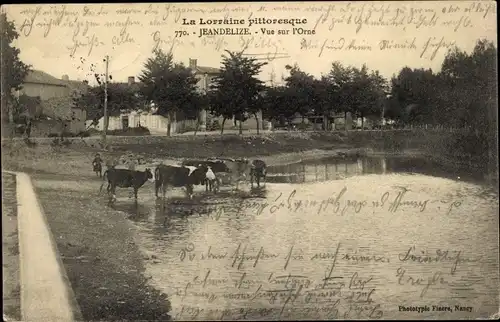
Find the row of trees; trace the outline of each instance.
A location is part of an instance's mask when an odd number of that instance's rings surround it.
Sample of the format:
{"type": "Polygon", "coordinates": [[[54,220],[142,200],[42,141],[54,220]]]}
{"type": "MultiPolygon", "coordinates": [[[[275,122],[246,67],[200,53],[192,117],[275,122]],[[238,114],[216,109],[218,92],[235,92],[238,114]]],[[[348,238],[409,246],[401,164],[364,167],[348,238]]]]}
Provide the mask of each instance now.
{"type": "MultiPolygon", "coordinates": [[[[222,116],[224,120],[234,118],[241,121],[254,116],[261,110],[265,119],[289,122],[298,114],[304,117],[319,117],[327,121],[331,115],[352,113],[353,117],[379,119],[383,117],[392,120],[401,125],[427,124],[466,128],[482,131],[492,122],[485,122],[495,117],[492,112],[496,105],[496,49],[492,42],[480,40],[470,55],[457,49],[448,53],[443,62],[440,73],[435,73],[429,69],[413,69],[405,67],[388,82],[378,71],[370,71],[365,64],[359,68],[334,62],[328,73],[316,78],[296,66],[285,66],[289,73],[281,86],[266,86],[258,77],[266,63],[237,52],[228,52],[222,58],[221,73],[215,77],[208,91],[202,93],[196,86],[197,80],[191,71],[181,63],[174,63],[172,55],[158,50],[148,59],[140,76],[141,86],[138,93],[121,84],[109,83],[109,99],[110,111],[118,112],[123,107],[154,103],[160,114],[169,116],[173,121],[179,112],[189,119],[196,119],[201,108],[207,108],[215,115],[222,116]]],[[[77,104],[87,109],[90,115],[102,117],[103,88],[102,84],[80,99],[77,104]]],[[[328,123],[323,127],[328,130],[328,123]]]]}
{"type": "MultiPolygon", "coordinates": [[[[342,113],[346,114],[349,112],[363,120],[367,117],[381,116],[389,88],[385,79],[376,71],[370,71],[365,64],[360,68],[349,66],[344,66],[339,62],[334,62],[328,74],[322,76],[318,79],[303,71],[297,66],[286,66],[290,73],[285,79],[285,85],[268,88],[264,100],[265,101],[263,110],[267,118],[275,120],[282,118],[289,122],[298,113],[303,116],[310,116],[323,117],[324,121],[329,119],[331,115],[342,113]]],[[[323,127],[328,130],[328,123],[323,127]]]]}
{"type": "MultiPolygon", "coordinates": [[[[201,109],[208,109],[212,114],[223,117],[222,130],[225,120],[234,118],[239,121],[241,134],[241,123],[250,117],[254,117],[258,120],[258,112],[262,110],[263,118],[275,121],[290,121],[298,113],[304,117],[329,117],[332,113],[349,112],[358,117],[380,116],[389,90],[388,83],[377,71],[369,71],[365,64],[360,68],[345,66],[338,62],[333,63],[331,71],[318,79],[303,71],[297,66],[285,66],[290,74],[284,79],[285,84],[281,86],[267,86],[258,77],[266,63],[237,52],[226,51],[222,58],[220,73],[213,78],[210,87],[202,93],[196,85],[198,81],[193,73],[181,63],[175,63],[171,53],[155,50],[152,57],[147,60],[139,78],[141,87],[136,91],[121,83],[108,83],[108,108],[111,116],[126,107],[148,106],[155,105],[158,114],[164,115],[175,121],[177,114],[182,113],[187,119],[196,119],[201,109]]],[[[90,117],[96,120],[103,116],[104,85],[96,75],[99,85],[92,88],[88,93],[75,100],[76,105],[87,110],[90,117]]]]}
{"type": "Polygon", "coordinates": [[[388,105],[387,116],[404,124],[428,124],[459,128],[463,130],[455,135],[448,145],[451,153],[471,155],[488,162],[495,169],[498,146],[498,136],[497,123],[498,119],[497,100],[498,95],[497,72],[497,49],[491,41],[479,40],[471,53],[467,53],[457,48],[449,52],[442,63],[441,72],[435,73],[429,69],[417,69],[403,68],[391,81],[392,97],[388,105]]]}
{"type": "Polygon", "coordinates": [[[479,39],[473,51],[469,54],[456,48],[448,53],[443,62],[441,72],[435,73],[430,69],[413,69],[406,67],[391,79],[391,92],[392,96],[385,116],[405,124],[425,124],[444,125],[463,128],[467,127],[476,129],[480,131],[490,124],[489,120],[497,119],[492,113],[496,109],[497,87],[497,69],[496,64],[497,50],[492,42],[479,39]]]}

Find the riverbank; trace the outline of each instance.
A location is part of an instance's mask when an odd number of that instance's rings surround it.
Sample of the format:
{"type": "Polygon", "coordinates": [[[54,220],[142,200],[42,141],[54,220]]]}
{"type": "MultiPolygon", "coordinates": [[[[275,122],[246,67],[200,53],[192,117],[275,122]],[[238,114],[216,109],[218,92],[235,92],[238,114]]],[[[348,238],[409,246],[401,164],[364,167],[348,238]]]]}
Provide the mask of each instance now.
{"type": "Polygon", "coordinates": [[[57,240],[57,245],[78,303],[80,307],[84,320],[169,320],[170,303],[167,295],[151,287],[148,282],[150,276],[145,276],[144,256],[134,241],[136,228],[123,214],[107,207],[103,198],[99,198],[96,193],[100,181],[96,180],[80,184],[74,181],[50,179],[46,176],[35,176],[35,187],[41,203],[47,215],[49,224],[57,240]]]}
{"type": "MultiPolygon", "coordinates": [[[[457,145],[457,137],[469,137],[463,133],[443,131],[415,129],[415,130],[328,132],[267,132],[260,135],[246,134],[242,135],[228,134],[223,136],[205,134],[168,137],[160,136],[108,136],[106,148],[101,143],[100,138],[95,137],[85,138],[71,138],[62,145],[52,145],[53,139],[34,139],[28,145],[21,140],[2,140],[4,167],[27,172],[46,172],[48,167],[54,169],[48,172],[71,175],[81,167],[84,174],[88,175],[88,165],[97,151],[106,160],[114,161],[124,157],[140,159],[150,164],[159,159],[177,162],[186,158],[202,158],[218,156],[231,157],[261,158],[267,162],[299,162],[308,158],[335,155],[335,151],[346,153],[363,154],[420,155],[451,167],[459,167],[484,173],[487,180],[498,178],[498,160],[495,150],[487,156],[481,155],[473,156],[464,152],[457,145]],[[69,159],[69,163],[60,161],[69,159]]],[[[471,140],[463,144],[474,145],[471,140]]]]}
{"type": "Polygon", "coordinates": [[[3,292],[3,312],[8,321],[21,321],[20,295],[20,272],[19,251],[18,228],[16,189],[16,179],[14,175],[2,172],[2,252],[3,292]]]}

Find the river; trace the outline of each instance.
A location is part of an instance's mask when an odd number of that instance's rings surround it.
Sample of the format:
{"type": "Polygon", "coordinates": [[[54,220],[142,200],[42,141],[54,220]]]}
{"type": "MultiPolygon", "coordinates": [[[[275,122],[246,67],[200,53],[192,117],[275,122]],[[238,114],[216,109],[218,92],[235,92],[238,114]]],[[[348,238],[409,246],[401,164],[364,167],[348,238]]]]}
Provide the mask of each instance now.
{"type": "Polygon", "coordinates": [[[362,157],[327,159],[269,168],[267,182],[259,188],[250,189],[249,185],[241,185],[241,191],[235,192],[225,188],[215,196],[198,188],[192,201],[182,199],[182,191],[175,191],[167,201],[157,200],[149,193],[141,192],[137,206],[127,197],[119,198],[114,207],[126,213],[138,228],[137,240],[147,257],[147,272],[154,286],[169,294],[172,304],[172,317],[177,320],[222,320],[370,319],[444,319],[487,318],[498,312],[499,268],[498,241],[498,195],[479,182],[479,176],[438,166],[424,159],[393,157],[362,157]]]}

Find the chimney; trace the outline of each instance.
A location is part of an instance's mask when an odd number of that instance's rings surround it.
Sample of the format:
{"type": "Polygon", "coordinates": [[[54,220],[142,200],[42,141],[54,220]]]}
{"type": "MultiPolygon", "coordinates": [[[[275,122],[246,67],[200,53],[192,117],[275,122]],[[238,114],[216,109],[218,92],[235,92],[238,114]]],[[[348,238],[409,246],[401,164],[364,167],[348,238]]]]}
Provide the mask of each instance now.
{"type": "Polygon", "coordinates": [[[128,79],[128,85],[130,86],[135,83],[135,77],[133,76],[129,76],[128,79]]]}
{"type": "Polygon", "coordinates": [[[197,59],[189,59],[189,68],[193,69],[194,70],[196,69],[197,65],[197,59]]]}
{"type": "Polygon", "coordinates": [[[69,81],[69,76],[67,75],[63,75],[61,79],[65,81],[69,81]]]}

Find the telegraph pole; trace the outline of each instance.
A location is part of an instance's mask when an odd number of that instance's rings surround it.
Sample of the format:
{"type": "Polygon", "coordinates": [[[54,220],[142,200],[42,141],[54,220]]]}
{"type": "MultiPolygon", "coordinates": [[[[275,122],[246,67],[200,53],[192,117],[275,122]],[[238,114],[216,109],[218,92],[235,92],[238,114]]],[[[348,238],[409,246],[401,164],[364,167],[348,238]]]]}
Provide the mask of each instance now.
{"type": "Polygon", "coordinates": [[[107,93],[108,81],[108,74],[109,56],[107,55],[105,59],[106,69],[105,75],[104,94],[104,114],[103,125],[104,125],[102,137],[103,144],[107,143],[106,142],[106,134],[108,127],[108,113],[107,109],[108,97],[107,93]]]}

